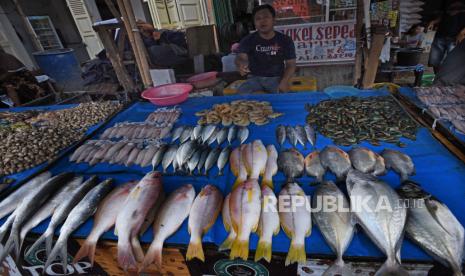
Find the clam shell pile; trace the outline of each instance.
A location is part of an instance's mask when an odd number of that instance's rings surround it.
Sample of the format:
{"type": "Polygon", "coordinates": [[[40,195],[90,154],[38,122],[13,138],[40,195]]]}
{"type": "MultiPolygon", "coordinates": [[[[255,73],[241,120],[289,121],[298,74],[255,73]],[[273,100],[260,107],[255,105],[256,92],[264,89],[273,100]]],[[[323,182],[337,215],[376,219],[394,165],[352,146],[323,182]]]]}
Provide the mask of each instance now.
{"type": "Polygon", "coordinates": [[[373,145],[379,146],[381,141],[391,143],[396,143],[401,147],[406,146],[399,140],[402,136],[411,140],[415,140],[418,126],[391,97],[383,97],[369,97],[363,98],[351,97],[347,97],[335,100],[331,100],[323,101],[315,105],[307,105],[306,108],[309,113],[307,117],[307,123],[314,125],[316,129],[323,135],[332,139],[335,144],[346,146],[359,143],[362,141],[367,141],[373,145]]]}
{"type": "Polygon", "coordinates": [[[273,119],[283,115],[283,113],[275,113],[270,103],[265,101],[257,101],[237,100],[230,103],[215,104],[211,109],[206,109],[195,113],[196,116],[200,117],[197,123],[201,125],[210,124],[221,124],[224,126],[229,126],[233,124],[239,126],[247,126],[253,123],[257,125],[263,125],[268,124],[270,119],[273,119]]]}

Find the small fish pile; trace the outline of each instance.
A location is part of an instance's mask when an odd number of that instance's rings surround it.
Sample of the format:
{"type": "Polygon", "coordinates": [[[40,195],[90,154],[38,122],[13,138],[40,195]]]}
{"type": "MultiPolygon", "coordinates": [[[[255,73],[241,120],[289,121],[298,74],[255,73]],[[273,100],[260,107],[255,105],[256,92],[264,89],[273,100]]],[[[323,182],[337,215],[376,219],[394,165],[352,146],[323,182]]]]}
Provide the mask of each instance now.
{"type": "Polygon", "coordinates": [[[341,149],[335,146],[327,146],[321,151],[313,151],[304,158],[302,154],[295,149],[284,150],[279,153],[278,162],[278,167],[290,181],[303,176],[304,172],[309,176],[314,177],[316,183],[322,183],[325,173],[329,171],[335,174],[338,182],[344,181],[349,171],[353,168],[358,171],[376,176],[380,176],[386,174],[388,169],[392,169],[399,174],[402,182],[407,180],[410,176],[415,174],[415,168],[412,159],[407,155],[399,151],[388,149],[383,150],[380,155],[364,147],[354,147],[347,153],[341,149]]]}
{"type": "Polygon", "coordinates": [[[367,141],[373,145],[379,146],[380,142],[395,143],[401,147],[406,145],[398,140],[402,137],[412,140],[416,140],[417,123],[410,118],[392,97],[369,97],[363,98],[351,97],[347,97],[335,100],[322,101],[315,105],[307,105],[306,108],[309,113],[307,117],[307,123],[315,126],[316,130],[323,135],[332,139],[335,144],[344,146],[348,146],[359,143],[363,141],[367,141]]]}
{"type": "Polygon", "coordinates": [[[181,108],[177,107],[171,108],[164,107],[162,108],[158,108],[147,117],[146,122],[164,126],[173,125],[176,123],[180,116],[181,116],[182,112],[181,108]]]}
{"type": "Polygon", "coordinates": [[[220,146],[227,140],[230,146],[236,139],[241,145],[247,140],[249,135],[249,131],[247,127],[239,127],[235,126],[223,127],[219,127],[215,125],[198,125],[194,127],[192,126],[179,126],[175,128],[172,132],[171,138],[171,142],[173,143],[178,140],[180,143],[184,143],[189,140],[196,141],[200,144],[209,145],[216,143],[220,146]]]}
{"type": "Polygon", "coordinates": [[[247,126],[254,122],[257,125],[263,125],[268,124],[270,119],[274,119],[283,115],[283,113],[275,113],[270,103],[265,101],[257,101],[237,100],[229,103],[216,104],[210,109],[202,110],[195,113],[196,116],[201,117],[198,121],[198,125],[213,124],[221,124],[224,126],[229,126],[233,124],[239,126],[247,126]]]}
{"type": "Polygon", "coordinates": [[[418,98],[428,109],[433,115],[436,120],[450,121],[459,132],[465,134],[465,86],[456,86],[452,87],[419,87],[414,89],[418,98]]]}
{"type": "Polygon", "coordinates": [[[171,124],[164,126],[155,125],[152,123],[142,122],[124,122],[122,123],[118,123],[114,126],[105,130],[101,135],[99,139],[117,139],[121,138],[128,139],[163,139],[169,135],[173,124],[171,124]]]}
{"type": "Polygon", "coordinates": [[[38,115],[40,111],[31,110],[30,111],[14,112],[0,112],[0,124],[8,123],[9,124],[13,124],[23,122],[29,119],[38,115]]]}
{"type": "Polygon", "coordinates": [[[290,126],[279,125],[276,129],[276,137],[278,142],[282,147],[285,142],[287,138],[290,143],[295,147],[296,147],[298,143],[305,147],[308,141],[314,147],[316,144],[316,134],[312,126],[308,124],[304,126],[300,125],[294,127],[290,126]]]}

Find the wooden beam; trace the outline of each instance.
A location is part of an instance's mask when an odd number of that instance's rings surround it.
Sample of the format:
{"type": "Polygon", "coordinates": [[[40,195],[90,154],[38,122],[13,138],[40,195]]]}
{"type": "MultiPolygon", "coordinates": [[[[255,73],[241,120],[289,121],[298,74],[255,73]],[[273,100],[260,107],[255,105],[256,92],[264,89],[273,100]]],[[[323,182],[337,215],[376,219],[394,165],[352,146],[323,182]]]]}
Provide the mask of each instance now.
{"type": "Polygon", "coordinates": [[[376,76],[379,63],[379,59],[384,43],[385,38],[384,34],[374,34],[373,39],[366,64],[365,71],[363,79],[363,89],[369,89],[373,86],[376,76]]]}
{"type": "Polygon", "coordinates": [[[364,44],[362,40],[363,24],[364,13],[363,10],[364,6],[363,5],[363,1],[357,1],[356,20],[355,30],[356,40],[356,54],[355,58],[354,77],[353,82],[355,86],[361,84],[362,73],[363,67],[362,69],[363,59],[363,50],[364,44]]]}
{"type": "Polygon", "coordinates": [[[113,16],[119,21],[117,22],[121,22],[121,15],[117,8],[115,6],[112,0],[105,0],[105,2],[113,16]]]}
{"type": "Polygon", "coordinates": [[[35,33],[27,18],[22,9],[18,1],[19,0],[13,0],[13,2],[18,13],[22,20],[27,33],[28,33],[32,41],[35,50],[39,51],[43,51],[44,49],[42,46],[35,33]]]}

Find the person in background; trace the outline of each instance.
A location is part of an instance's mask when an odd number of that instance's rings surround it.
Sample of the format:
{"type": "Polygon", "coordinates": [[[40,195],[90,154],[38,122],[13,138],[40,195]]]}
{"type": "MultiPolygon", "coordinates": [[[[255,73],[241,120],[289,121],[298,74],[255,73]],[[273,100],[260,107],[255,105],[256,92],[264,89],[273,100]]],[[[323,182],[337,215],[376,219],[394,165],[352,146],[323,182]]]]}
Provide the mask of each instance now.
{"type": "Polygon", "coordinates": [[[429,60],[429,66],[433,67],[435,73],[438,73],[441,65],[448,53],[451,52],[457,43],[458,37],[465,28],[465,0],[443,0],[443,6],[439,17],[429,23],[428,30],[434,30],[437,26],[437,29],[434,40],[432,44],[429,60]]]}
{"type": "Polygon", "coordinates": [[[239,43],[234,43],[231,47],[231,53],[225,56],[221,59],[223,67],[223,72],[233,72],[237,71],[237,66],[236,68],[235,62],[239,48],[239,43]]]}
{"type": "Polygon", "coordinates": [[[465,85],[465,68],[464,64],[465,60],[465,29],[461,31],[457,37],[457,45],[447,56],[443,63],[440,67],[434,81],[434,85],[448,86],[459,85],[457,84],[465,85]]]}
{"type": "Polygon", "coordinates": [[[420,48],[424,39],[424,27],[423,27],[419,24],[415,24],[405,33],[400,43],[403,47],[412,48],[420,48]]]}
{"type": "Polygon", "coordinates": [[[296,56],[294,43],[290,37],[274,30],[276,12],[272,6],[266,4],[255,7],[252,13],[255,27],[257,31],[244,37],[240,42],[236,64],[238,70],[243,77],[247,75],[248,79],[238,88],[238,92],[244,94],[258,91],[262,91],[270,93],[290,92],[289,80],[294,75],[296,67],[296,56]]]}

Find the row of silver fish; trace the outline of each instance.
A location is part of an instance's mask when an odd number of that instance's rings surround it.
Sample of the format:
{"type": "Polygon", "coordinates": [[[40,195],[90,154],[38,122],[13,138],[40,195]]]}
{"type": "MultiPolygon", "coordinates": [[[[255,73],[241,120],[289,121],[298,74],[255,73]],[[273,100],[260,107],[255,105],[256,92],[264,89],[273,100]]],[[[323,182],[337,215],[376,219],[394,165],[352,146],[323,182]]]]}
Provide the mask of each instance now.
{"type": "Polygon", "coordinates": [[[230,145],[236,140],[242,145],[247,139],[249,135],[249,131],[247,127],[238,127],[234,125],[227,127],[221,127],[214,125],[199,125],[195,126],[179,126],[174,129],[172,133],[171,143],[172,143],[179,139],[180,144],[190,140],[194,140],[201,144],[210,145],[216,142],[219,145],[221,145],[227,140],[230,145]]]}
{"type": "Polygon", "coordinates": [[[165,108],[158,108],[147,117],[146,122],[152,122],[150,123],[169,125],[174,125],[177,120],[178,120],[182,113],[182,112],[181,108],[177,107],[171,108],[163,107],[165,108]]]}
{"type": "Polygon", "coordinates": [[[172,125],[164,126],[158,126],[151,123],[129,123],[119,123],[112,127],[107,129],[101,134],[100,139],[117,139],[121,138],[128,139],[163,139],[169,135],[172,129],[172,125]]]}
{"type": "Polygon", "coordinates": [[[316,145],[316,133],[312,126],[308,124],[304,125],[306,126],[298,125],[294,127],[290,126],[279,125],[276,129],[276,138],[281,147],[285,142],[288,138],[289,143],[296,147],[298,143],[305,147],[308,141],[313,147],[316,145]]]}
{"type": "Polygon", "coordinates": [[[343,181],[351,168],[354,168],[361,172],[373,174],[375,176],[380,176],[386,174],[387,169],[391,169],[400,175],[401,181],[405,181],[410,176],[415,174],[415,167],[411,158],[407,155],[399,151],[389,149],[385,149],[382,153],[378,154],[364,147],[354,147],[347,153],[341,149],[335,146],[327,146],[321,151],[313,151],[305,157],[295,149],[289,149],[281,151],[278,158],[278,167],[290,181],[303,176],[304,172],[309,176],[315,177],[317,183],[321,183],[326,172],[330,171],[336,175],[337,181],[343,181]]]}

